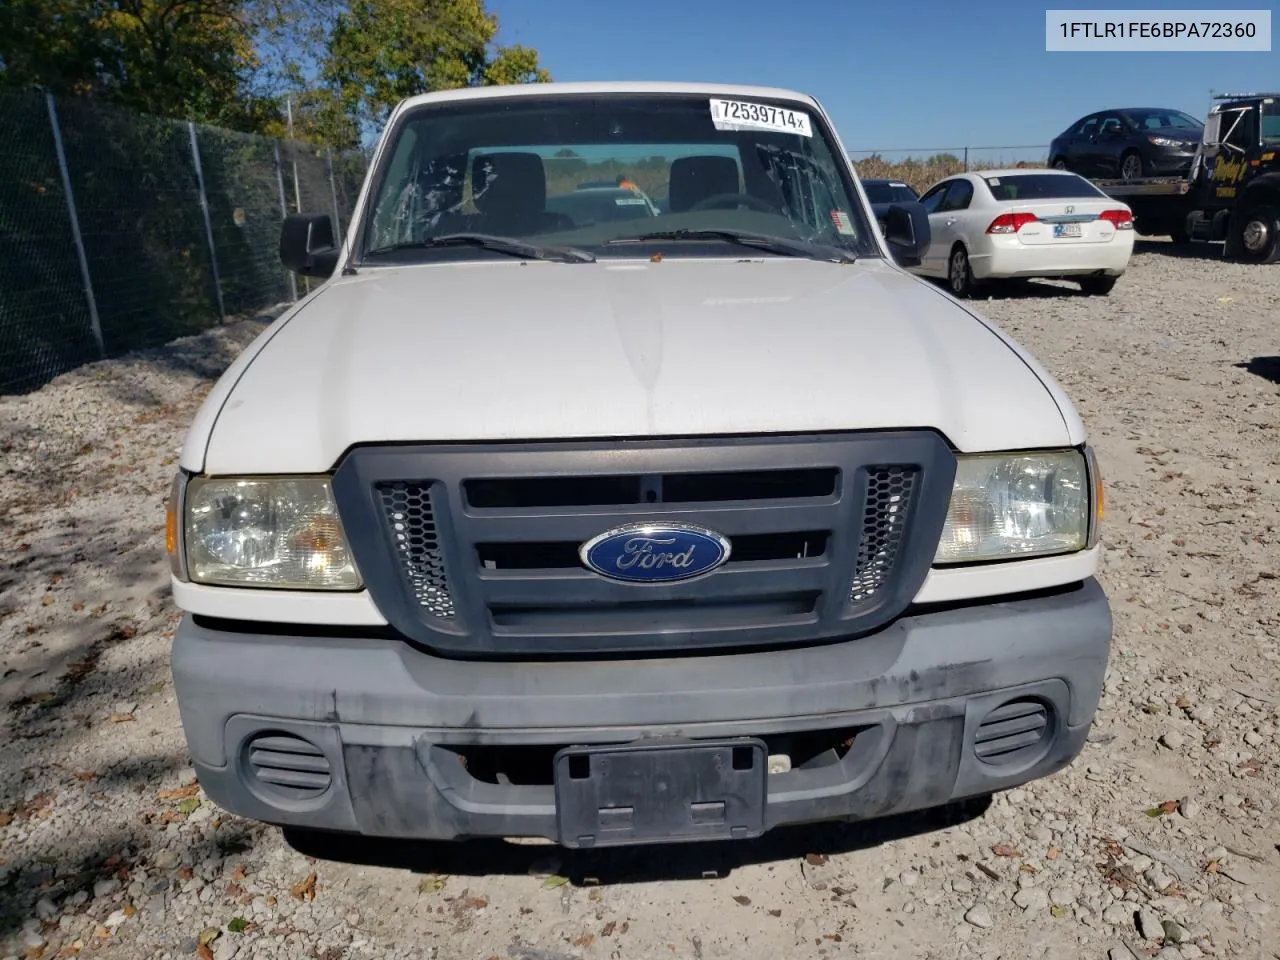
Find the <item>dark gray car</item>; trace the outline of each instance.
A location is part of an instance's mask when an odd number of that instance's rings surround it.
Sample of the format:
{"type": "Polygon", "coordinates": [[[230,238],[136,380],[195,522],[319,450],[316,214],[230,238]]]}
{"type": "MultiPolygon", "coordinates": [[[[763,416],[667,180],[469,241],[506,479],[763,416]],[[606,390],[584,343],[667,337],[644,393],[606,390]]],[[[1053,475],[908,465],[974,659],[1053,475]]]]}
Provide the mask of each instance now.
{"type": "Polygon", "coordinates": [[[1145,177],[1182,176],[1187,173],[1203,133],[1203,123],[1184,112],[1169,108],[1121,108],[1101,111],[1082,118],[1053,140],[1049,154],[1050,166],[1093,178],[1114,178],[1133,180],[1145,177]]]}

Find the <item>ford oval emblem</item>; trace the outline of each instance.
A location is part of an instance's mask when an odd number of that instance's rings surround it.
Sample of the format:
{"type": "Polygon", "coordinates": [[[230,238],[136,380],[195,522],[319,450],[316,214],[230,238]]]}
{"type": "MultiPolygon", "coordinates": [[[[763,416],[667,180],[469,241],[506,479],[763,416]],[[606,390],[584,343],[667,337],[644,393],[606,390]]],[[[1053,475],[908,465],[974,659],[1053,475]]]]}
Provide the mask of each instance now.
{"type": "Polygon", "coordinates": [[[731,550],[730,540],[715,531],[688,524],[660,522],[641,522],[610,529],[582,544],[579,550],[580,559],[587,568],[609,579],[632,583],[660,584],[688,580],[710,573],[728,560],[731,550]]]}

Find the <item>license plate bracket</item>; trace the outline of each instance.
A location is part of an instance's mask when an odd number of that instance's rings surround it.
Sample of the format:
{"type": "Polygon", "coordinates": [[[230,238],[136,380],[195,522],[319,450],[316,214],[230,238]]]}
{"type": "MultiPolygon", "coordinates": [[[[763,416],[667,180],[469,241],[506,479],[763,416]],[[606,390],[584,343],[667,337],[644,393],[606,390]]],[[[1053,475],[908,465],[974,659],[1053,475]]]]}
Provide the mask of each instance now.
{"type": "Polygon", "coordinates": [[[654,741],[619,745],[566,747],[556,754],[554,765],[555,797],[560,844],[569,848],[594,848],[622,845],[759,837],[764,832],[767,797],[768,754],[764,742],[750,737],[710,741],[654,741]]]}

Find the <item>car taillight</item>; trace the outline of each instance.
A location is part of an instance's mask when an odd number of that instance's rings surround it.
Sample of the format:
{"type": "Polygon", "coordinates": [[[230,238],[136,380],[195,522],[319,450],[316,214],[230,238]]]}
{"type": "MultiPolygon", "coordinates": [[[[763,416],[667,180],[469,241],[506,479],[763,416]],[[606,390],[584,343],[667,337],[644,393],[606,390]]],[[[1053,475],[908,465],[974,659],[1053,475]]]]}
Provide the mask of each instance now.
{"type": "Polygon", "coordinates": [[[1111,223],[1116,230],[1129,229],[1133,229],[1133,216],[1128,210],[1114,209],[1104,211],[1099,215],[1099,219],[1111,223]]]}
{"type": "Polygon", "coordinates": [[[1037,221],[1037,217],[1029,213],[1009,213],[998,216],[990,225],[985,232],[989,234],[1008,234],[1015,233],[1023,226],[1037,221]]]}

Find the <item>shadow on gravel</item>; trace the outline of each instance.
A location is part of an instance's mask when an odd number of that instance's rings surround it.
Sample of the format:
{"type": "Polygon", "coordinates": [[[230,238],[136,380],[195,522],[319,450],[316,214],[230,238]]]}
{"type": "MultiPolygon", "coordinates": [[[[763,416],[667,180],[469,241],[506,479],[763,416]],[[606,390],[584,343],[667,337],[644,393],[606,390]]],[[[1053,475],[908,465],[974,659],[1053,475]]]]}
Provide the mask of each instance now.
{"type": "Polygon", "coordinates": [[[1153,254],[1170,258],[1211,261],[1219,261],[1223,259],[1223,242],[1203,242],[1199,241],[1182,244],[1176,244],[1169,240],[1139,239],[1135,241],[1134,254],[1153,254]]]}
{"type": "MultiPolygon", "coordinates": [[[[94,884],[115,882],[126,889],[142,868],[148,876],[142,899],[172,892],[175,882],[169,870],[156,867],[155,857],[156,826],[144,823],[113,822],[108,810],[100,819],[105,822],[96,829],[65,832],[58,841],[45,847],[38,855],[9,863],[0,882],[0,951],[6,950],[22,929],[23,923],[35,915],[35,899],[40,896],[62,903],[62,912],[71,915],[102,908],[102,902],[94,903],[94,884]],[[81,890],[88,895],[88,903],[76,907],[65,902],[81,890]]],[[[183,852],[189,861],[198,864],[210,856],[226,857],[250,851],[258,841],[254,825],[244,827],[224,826],[212,837],[198,837],[187,844],[183,852]]],[[[186,758],[175,756],[150,760],[147,770],[135,770],[137,786],[145,786],[154,775],[182,765],[186,758]]],[[[52,941],[61,938],[56,924],[45,924],[44,935],[52,941]]],[[[31,804],[34,815],[39,816],[41,799],[38,795],[31,804]]],[[[54,953],[36,951],[25,956],[53,958],[54,953]]],[[[59,957],[72,956],[75,951],[55,953],[59,957]]]]}
{"type": "Polygon", "coordinates": [[[718,878],[744,866],[862,851],[890,842],[940,831],[980,818],[990,805],[989,797],[918,812],[853,823],[833,823],[779,828],[753,841],[692,843],[607,849],[592,851],[572,850],[550,845],[523,845],[488,839],[454,843],[391,840],[283,829],[285,843],[304,856],[350,864],[456,876],[527,875],[536,863],[552,857],[562,862],[558,873],[576,885],[603,885],[718,878]]]}
{"type": "Polygon", "coordinates": [[[1236,364],[1236,367],[1280,385],[1280,356],[1258,356],[1244,363],[1236,364]]]}
{"type": "MultiPolygon", "coordinates": [[[[968,302],[980,304],[988,300],[1051,299],[1083,297],[1083,293],[1077,285],[1064,286],[1045,281],[1017,278],[988,281],[978,288],[968,302]]],[[[944,290],[948,289],[946,282],[931,278],[923,278],[944,290]]]]}

